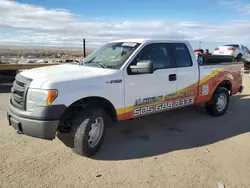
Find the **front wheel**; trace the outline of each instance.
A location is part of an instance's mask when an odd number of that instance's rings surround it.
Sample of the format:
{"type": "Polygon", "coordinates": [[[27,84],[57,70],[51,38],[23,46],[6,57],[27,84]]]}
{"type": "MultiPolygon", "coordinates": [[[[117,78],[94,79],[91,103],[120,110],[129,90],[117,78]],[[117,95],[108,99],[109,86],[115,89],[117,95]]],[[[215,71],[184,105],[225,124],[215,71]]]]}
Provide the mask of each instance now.
{"type": "Polygon", "coordinates": [[[105,136],[106,130],[106,114],[104,110],[100,108],[85,108],[87,109],[82,112],[82,117],[75,117],[79,120],[74,122],[76,122],[76,123],[72,125],[71,132],[74,138],[74,146],[73,151],[78,154],[84,156],[89,157],[96,153],[99,149],[103,142],[105,136]]]}
{"type": "Polygon", "coordinates": [[[218,87],[215,92],[211,100],[211,101],[206,103],[206,110],[210,115],[215,116],[222,116],[227,110],[229,105],[230,99],[229,91],[226,88],[222,87],[218,87]]]}

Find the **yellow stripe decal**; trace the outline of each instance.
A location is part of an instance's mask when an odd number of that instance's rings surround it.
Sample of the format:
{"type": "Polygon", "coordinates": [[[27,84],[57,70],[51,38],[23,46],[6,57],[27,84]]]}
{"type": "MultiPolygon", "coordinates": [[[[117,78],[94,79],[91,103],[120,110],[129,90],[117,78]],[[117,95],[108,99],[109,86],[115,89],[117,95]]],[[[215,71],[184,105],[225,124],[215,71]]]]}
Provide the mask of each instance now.
{"type": "MultiPolygon", "coordinates": [[[[176,92],[177,94],[190,90],[190,89],[198,86],[198,83],[199,83],[200,86],[202,84],[209,80],[215,76],[223,70],[223,68],[219,68],[215,70],[212,73],[207,76],[206,76],[200,80],[200,81],[195,83],[180,90],[179,90],[176,92]]],[[[128,107],[116,109],[117,116],[118,115],[119,115],[127,113],[133,111],[134,106],[128,106],[128,107]]],[[[156,104],[160,103],[164,101],[164,98],[162,98],[162,100],[152,103],[152,104],[156,104]]],[[[145,107],[146,106],[151,104],[145,104],[145,107]]],[[[144,106],[144,105],[140,105],[140,106],[144,106]]]]}

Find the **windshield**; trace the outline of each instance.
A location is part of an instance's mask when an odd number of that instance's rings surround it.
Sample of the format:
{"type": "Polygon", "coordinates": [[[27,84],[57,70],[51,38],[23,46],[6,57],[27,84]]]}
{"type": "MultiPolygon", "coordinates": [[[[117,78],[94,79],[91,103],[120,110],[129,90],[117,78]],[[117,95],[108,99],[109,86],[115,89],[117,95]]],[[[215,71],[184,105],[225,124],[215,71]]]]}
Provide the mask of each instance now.
{"type": "Polygon", "coordinates": [[[127,42],[116,42],[114,43],[110,43],[106,44],[86,57],[81,64],[81,65],[90,66],[95,66],[104,68],[119,69],[126,61],[131,55],[138,47],[141,43],[127,42]]]}

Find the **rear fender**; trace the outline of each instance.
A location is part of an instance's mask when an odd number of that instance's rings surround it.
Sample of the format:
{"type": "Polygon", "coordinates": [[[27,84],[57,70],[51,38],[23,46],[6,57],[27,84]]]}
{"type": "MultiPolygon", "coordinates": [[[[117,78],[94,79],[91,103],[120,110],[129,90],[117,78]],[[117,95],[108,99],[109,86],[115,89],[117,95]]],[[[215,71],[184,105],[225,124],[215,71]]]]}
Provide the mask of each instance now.
{"type": "MultiPolygon", "coordinates": [[[[222,71],[215,75],[211,78],[205,82],[199,85],[199,89],[197,101],[196,102],[197,104],[207,102],[211,100],[213,96],[214,92],[218,86],[219,87],[222,83],[226,83],[225,82],[229,84],[231,88],[228,89],[230,89],[232,88],[234,81],[234,77],[227,71],[222,71]],[[207,91],[205,94],[205,87],[207,91]]],[[[232,93],[231,91],[230,93],[232,93]]]]}
{"type": "Polygon", "coordinates": [[[227,83],[231,86],[229,87],[228,87],[224,85],[225,88],[226,87],[230,92],[231,94],[232,92],[232,87],[234,82],[234,78],[231,73],[227,72],[223,72],[222,74],[218,76],[218,79],[214,82],[216,83],[212,89],[213,89],[212,92],[213,94],[214,92],[218,87],[223,85],[225,83],[227,83]]]}

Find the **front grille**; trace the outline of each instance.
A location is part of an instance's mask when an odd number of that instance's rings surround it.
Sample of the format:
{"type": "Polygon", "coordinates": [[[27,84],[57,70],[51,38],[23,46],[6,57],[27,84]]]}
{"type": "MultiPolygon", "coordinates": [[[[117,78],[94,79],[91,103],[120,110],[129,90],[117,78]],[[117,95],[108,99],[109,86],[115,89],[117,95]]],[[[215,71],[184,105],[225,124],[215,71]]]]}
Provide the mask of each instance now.
{"type": "Polygon", "coordinates": [[[19,109],[25,110],[26,96],[29,85],[30,84],[32,80],[22,76],[19,73],[16,77],[14,83],[13,81],[13,86],[11,90],[12,94],[11,99],[12,105],[19,109]]]}

